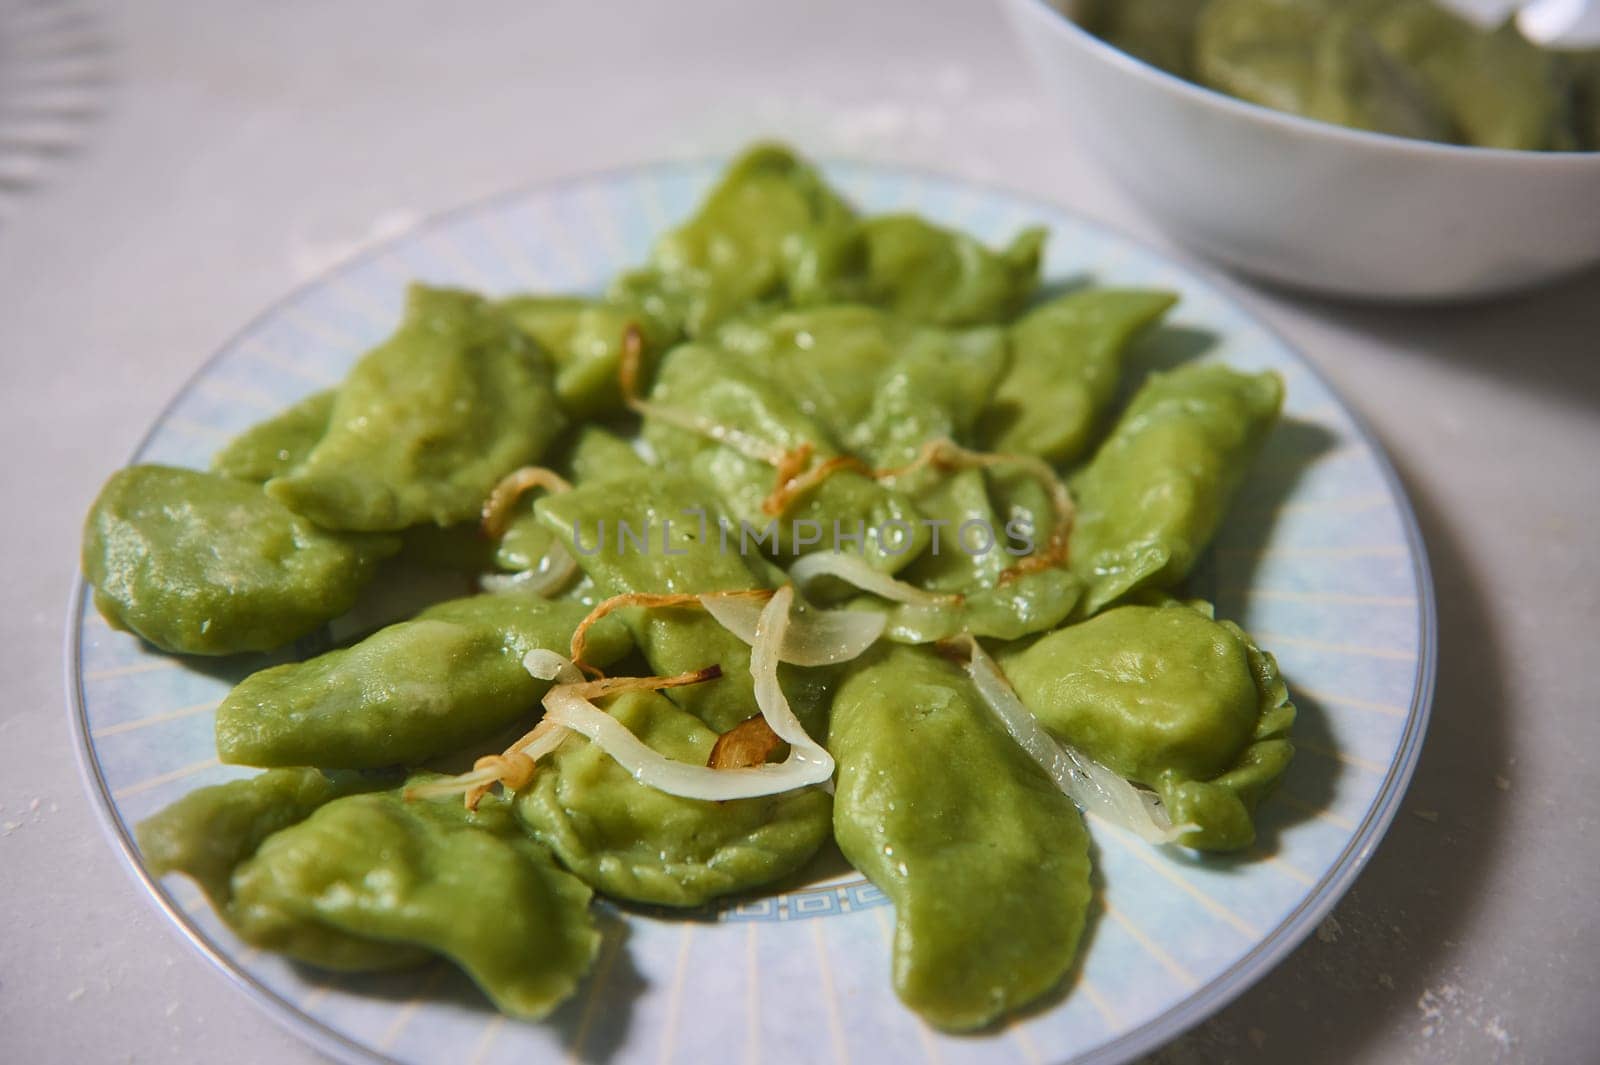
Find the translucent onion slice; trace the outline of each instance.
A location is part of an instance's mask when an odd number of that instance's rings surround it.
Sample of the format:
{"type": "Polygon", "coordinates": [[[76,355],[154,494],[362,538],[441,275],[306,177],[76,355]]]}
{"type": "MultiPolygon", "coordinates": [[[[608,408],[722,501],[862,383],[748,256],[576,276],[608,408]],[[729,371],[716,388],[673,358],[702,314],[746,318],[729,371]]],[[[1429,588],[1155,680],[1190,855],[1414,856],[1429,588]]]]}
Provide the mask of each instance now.
{"type": "Polygon", "coordinates": [[[806,555],[789,567],[788,576],[803,591],[822,577],[832,577],[860,589],[890,600],[915,606],[942,606],[960,602],[958,594],[930,592],[876,571],[861,557],[833,551],[824,551],[806,555]]]}
{"type": "Polygon", "coordinates": [[[482,590],[494,594],[519,594],[548,598],[566,586],[579,570],[577,560],[561,545],[555,544],[537,567],[514,574],[487,574],[480,577],[479,583],[482,590]]]}
{"type": "MultiPolygon", "coordinates": [[[[531,730],[498,754],[489,754],[478,759],[469,773],[408,789],[404,796],[409,800],[463,792],[467,809],[475,809],[491,788],[498,783],[511,792],[522,790],[533,779],[539,760],[556,750],[571,733],[566,727],[546,717],[531,730]]],[[[579,667],[571,660],[553,651],[535,648],[524,656],[523,665],[533,677],[563,685],[584,698],[595,697],[633,690],[656,690],[699,683],[719,677],[722,670],[717,666],[669,677],[626,677],[586,681],[579,667]]]]}
{"type": "Polygon", "coordinates": [[[616,719],[591,703],[582,693],[584,686],[562,684],[550,690],[543,699],[547,719],[587,736],[642,784],[685,798],[720,801],[775,794],[823,782],[831,777],[835,765],[831,756],[810,738],[794,715],[778,683],[777,669],[794,595],[794,588],[787,586],[774,594],[760,615],[752,648],[751,665],[756,703],[772,731],[791,745],[786,761],[734,769],[713,769],[672,760],[649,748],[616,719]]]}
{"type": "MultiPolygon", "coordinates": [[[[836,664],[854,659],[871,647],[883,633],[887,620],[883,614],[869,611],[804,609],[792,616],[779,653],[780,661],[807,667],[836,664]]],[[[750,597],[709,594],[699,597],[701,603],[717,622],[747,644],[754,644],[764,604],[750,597]]]]}
{"type": "Polygon", "coordinates": [[[1049,734],[1019,699],[1002,672],[974,638],[968,635],[951,642],[969,653],[965,666],[981,698],[1001,722],[1009,734],[1079,808],[1155,844],[1172,843],[1194,826],[1174,826],[1158,796],[1134,785],[1109,768],[1049,734]]]}
{"type": "Polygon", "coordinates": [[[556,652],[545,649],[536,648],[526,653],[523,659],[524,668],[535,678],[554,682],[558,684],[577,684],[585,681],[581,671],[572,660],[556,652]]]}

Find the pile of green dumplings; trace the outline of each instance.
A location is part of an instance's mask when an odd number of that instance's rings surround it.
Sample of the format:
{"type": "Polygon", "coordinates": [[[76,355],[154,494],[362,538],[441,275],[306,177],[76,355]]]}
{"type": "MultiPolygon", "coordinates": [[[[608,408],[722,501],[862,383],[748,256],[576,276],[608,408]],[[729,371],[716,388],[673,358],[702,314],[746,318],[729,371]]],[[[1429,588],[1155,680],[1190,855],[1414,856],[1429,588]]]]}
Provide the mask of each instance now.
{"type": "Polygon", "coordinates": [[[1481,28],[1431,0],[1094,0],[1081,19],[1092,32],[1120,48],[1175,75],[1256,104],[1354,128],[1431,141],[1503,149],[1573,151],[1600,151],[1600,51],[1549,51],[1529,43],[1510,21],[1496,29],[1481,28]]]}
{"type": "MultiPolygon", "coordinates": [[[[1253,810],[1289,764],[1294,710],[1272,656],[1204,603],[1178,596],[1282,407],[1280,378],[1196,363],[1146,376],[1119,411],[1124,352],[1176,302],[1169,292],[1083,287],[1045,297],[1038,286],[1043,232],[1029,230],[1000,250],[911,215],[863,216],[788,150],[760,145],[733,163],[697,212],[600,297],[485,296],[415,285],[396,333],[358,360],[343,383],[245,431],[204,471],[138,465],[113,475],[88,516],[82,562],[106,620],[167,651],[196,656],[268,651],[338,628],[332,650],[250,674],[219,705],[215,736],[221,760],[265,772],[188,794],[137,829],[147,868],[192,877],[241,940],[319,968],[359,973],[448,958],[508,1016],[538,1019],[575,991],[598,950],[592,893],[626,904],[691,908],[793,879],[830,841],[895,904],[892,980],[905,1003],[942,1029],[972,1030],[1052,992],[1071,968],[1091,900],[1089,840],[1079,809],[1016,742],[939,639],[977,637],[1047,733],[1161,799],[1185,847],[1230,852],[1253,844],[1253,810]],[[809,585],[807,608],[881,613],[885,635],[853,661],[779,671],[796,716],[838,763],[834,783],[721,803],[683,798],[641,784],[594,743],[573,734],[513,793],[407,801],[406,789],[459,772],[534,726],[550,685],[522,665],[531,650],[568,654],[575,630],[599,601],[633,593],[697,594],[782,587],[795,560],[838,545],[793,534],[793,520],[906,529],[897,543],[865,536],[838,549],[925,597],[910,605],[834,580],[809,585]],[[770,523],[774,473],[761,448],[839,467],[785,501],[780,533],[745,551],[716,531],[770,523]],[[395,620],[370,605],[423,570],[459,574],[465,594],[395,620]],[[556,470],[571,488],[526,492],[488,534],[479,516],[497,484],[529,465],[556,470]],[[951,531],[969,523],[1026,531],[1036,554],[952,549],[951,531]],[[917,464],[934,439],[996,461],[917,464]],[[659,531],[646,551],[595,531],[623,523],[659,531]],[[566,583],[523,590],[558,557],[577,562],[566,583]],[[1068,523],[1037,470],[1070,485],[1077,515],[1068,523]]],[[[701,609],[636,606],[607,614],[586,631],[584,661],[614,676],[667,676],[719,666],[719,680],[601,700],[605,711],[661,756],[704,767],[718,738],[756,715],[750,645],[701,609]]]]}

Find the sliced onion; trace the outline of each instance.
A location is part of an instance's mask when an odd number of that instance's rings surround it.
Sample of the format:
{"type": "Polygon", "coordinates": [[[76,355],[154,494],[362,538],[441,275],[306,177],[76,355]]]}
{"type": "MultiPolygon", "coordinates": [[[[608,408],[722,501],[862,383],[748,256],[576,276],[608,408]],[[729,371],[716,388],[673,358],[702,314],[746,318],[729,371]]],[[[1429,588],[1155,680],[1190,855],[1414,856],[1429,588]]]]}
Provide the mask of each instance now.
{"type": "MultiPolygon", "coordinates": [[[[803,609],[792,616],[779,653],[780,661],[807,667],[836,664],[854,659],[871,647],[883,633],[887,620],[883,614],[869,611],[803,609]]],[[[765,605],[747,596],[726,596],[713,593],[699,597],[701,603],[716,621],[746,644],[754,644],[765,605]]]]}
{"type": "Polygon", "coordinates": [[[1173,826],[1164,805],[1154,793],[1136,786],[1107,767],[1049,734],[1020,700],[1000,669],[970,634],[960,640],[969,653],[966,668],[981,698],[1019,745],[1085,813],[1093,814],[1154,844],[1172,843],[1194,826],[1173,826]]]}
{"type": "MultiPolygon", "coordinates": [[[[499,756],[488,756],[479,760],[471,773],[457,779],[456,783],[468,783],[464,801],[469,809],[476,809],[483,796],[497,781],[513,788],[512,782],[522,777],[519,768],[526,768],[529,774],[540,759],[555,751],[570,734],[570,730],[543,718],[533,729],[511,745],[499,756]],[[525,763],[514,762],[519,757],[526,759],[525,763]]],[[[523,657],[524,668],[535,678],[563,684],[580,683],[584,680],[583,674],[571,660],[553,651],[535,648],[523,657]]]]}
{"type": "MultiPolygon", "coordinates": [[[[588,631],[603,618],[617,610],[630,607],[654,608],[675,607],[703,607],[703,597],[689,593],[658,593],[632,592],[612,596],[596,604],[574,630],[570,644],[571,659],[583,670],[599,675],[599,671],[584,663],[588,631]]],[[[767,588],[709,593],[720,598],[752,598],[765,602],[772,594],[767,588]]]]}
{"type": "Polygon", "coordinates": [[[494,594],[521,594],[547,598],[561,590],[578,571],[578,562],[562,545],[554,544],[551,550],[535,568],[512,574],[487,574],[480,577],[479,583],[482,590],[494,594]]]}
{"type": "Polygon", "coordinates": [[[560,493],[572,490],[571,483],[552,470],[543,467],[527,466],[514,471],[503,478],[494,486],[482,507],[480,525],[484,535],[497,541],[504,535],[511,510],[524,493],[535,488],[542,488],[551,493],[560,493]]]}
{"type": "Polygon", "coordinates": [[[876,571],[861,557],[840,552],[826,551],[809,554],[796,561],[788,570],[788,576],[802,591],[821,577],[832,577],[860,589],[890,600],[917,606],[942,606],[958,601],[960,597],[955,594],[930,592],[876,571]]]}
{"type": "Polygon", "coordinates": [[[685,798],[719,801],[775,794],[823,782],[831,777],[835,765],[831,756],[810,738],[794,715],[777,679],[779,651],[783,645],[795,590],[787,586],[776,593],[761,612],[752,644],[751,668],[757,705],[773,732],[790,744],[790,753],[784,762],[736,769],[712,769],[673,760],[648,747],[616,719],[582,696],[577,685],[561,684],[547,693],[543,701],[547,719],[587,736],[642,784],[685,798]]]}
{"type": "Polygon", "coordinates": [[[522,661],[525,669],[533,678],[564,684],[573,684],[582,683],[585,679],[581,671],[572,660],[556,652],[536,647],[525,654],[522,661]]]}
{"type": "Polygon", "coordinates": [[[774,594],[759,616],[753,643],[750,669],[754,682],[754,696],[759,708],[774,732],[792,746],[791,761],[798,755],[800,760],[826,766],[826,771],[818,779],[825,779],[833,773],[834,761],[829,753],[811,739],[793,713],[778,679],[778,664],[788,628],[795,591],[793,585],[786,585],[774,594]]]}

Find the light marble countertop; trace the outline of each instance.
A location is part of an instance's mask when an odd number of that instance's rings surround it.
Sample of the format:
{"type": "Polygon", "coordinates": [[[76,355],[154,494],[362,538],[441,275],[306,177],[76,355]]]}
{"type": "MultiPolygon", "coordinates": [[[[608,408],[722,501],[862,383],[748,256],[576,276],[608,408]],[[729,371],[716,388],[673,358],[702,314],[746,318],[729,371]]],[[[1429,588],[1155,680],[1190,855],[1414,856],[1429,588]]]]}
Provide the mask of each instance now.
{"type": "MultiPolygon", "coordinates": [[[[813,152],[909,162],[1059,201],[1161,245],[1163,241],[1088,161],[1074,156],[1068,122],[1036,92],[995,10],[985,3],[760,3],[690,0],[678,4],[234,2],[160,0],[90,12],[87,92],[102,108],[97,118],[57,122],[76,149],[19,155],[8,112],[0,125],[0,449],[5,453],[0,652],[6,684],[0,720],[0,1058],[11,1061],[312,1061],[314,1054],[271,1022],[177,938],[136,887],[98,827],[75,767],[63,686],[61,637],[82,515],[102,479],[125,458],[167,398],[228,335],[277,297],[355,248],[431,213],[523,184],[645,160],[728,151],[761,134],[778,134],[813,152]]],[[[1548,1062],[1589,1060],[1600,1040],[1600,922],[1594,919],[1600,720],[1587,667],[1600,642],[1600,572],[1591,553],[1600,521],[1600,277],[1593,274],[1529,296],[1465,309],[1381,310],[1291,298],[1234,281],[1228,287],[1306,353],[1374,427],[1405,479],[1431,552],[1439,599],[1441,666],[1431,734],[1399,820],[1335,918],[1251,992],[1158,1057],[1175,1062],[1548,1062]]]]}

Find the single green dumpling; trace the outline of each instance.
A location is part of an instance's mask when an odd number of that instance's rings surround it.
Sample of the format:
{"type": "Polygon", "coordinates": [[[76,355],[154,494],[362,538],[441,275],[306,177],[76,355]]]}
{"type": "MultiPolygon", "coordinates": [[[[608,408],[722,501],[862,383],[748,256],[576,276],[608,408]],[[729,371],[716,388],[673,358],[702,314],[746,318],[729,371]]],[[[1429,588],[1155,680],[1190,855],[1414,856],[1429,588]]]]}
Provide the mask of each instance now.
{"type": "MultiPolygon", "coordinates": [[[[262,766],[317,765],[326,768],[357,769],[416,764],[490,738],[535,711],[549,683],[532,677],[522,665],[523,655],[536,647],[567,654],[573,631],[588,611],[584,604],[509,594],[473,596],[432,606],[413,619],[388,626],[351,647],[330,651],[308,660],[269,668],[244,679],[220,704],[216,721],[217,750],[223,762],[262,766]]],[[[590,631],[590,660],[603,665],[623,656],[631,643],[617,620],[605,619],[590,631]]]]}
{"type": "Polygon", "coordinates": [[[1245,374],[1221,365],[1190,364],[1168,373],[1152,373],[1073,486],[1078,513],[1070,541],[1070,565],[1090,588],[1079,610],[1087,616],[1139,589],[1168,590],[1184,578],[1209,544],[1249,464],[1277,420],[1283,397],[1283,383],[1276,373],[1245,374]]]}
{"type": "Polygon", "coordinates": [[[872,400],[864,419],[843,436],[847,447],[879,469],[901,465],[915,459],[928,441],[942,438],[964,443],[970,440],[1006,368],[1005,336],[999,329],[977,328],[957,331],[918,329],[899,345],[898,355],[875,380],[872,400]]]}
{"type": "Polygon", "coordinates": [[[1042,997],[1059,984],[1076,955],[1090,899],[1088,834],[1074,805],[1025,754],[980,700],[963,671],[925,647],[879,646],[860,660],[836,691],[828,746],[839,762],[833,815],[836,840],[847,858],[893,900],[897,916],[892,955],[894,985],[901,999],[932,1023],[954,1031],[976,1028],[1042,997]]]}
{"type": "Polygon", "coordinates": [[[132,631],[161,649],[183,653],[211,655],[270,650],[289,643],[350,609],[382,560],[399,549],[394,537],[327,532],[264,494],[259,485],[218,474],[145,464],[117,471],[102,490],[86,520],[82,563],[100,613],[113,625],[132,631]]]}
{"type": "Polygon", "coordinates": [[[581,298],[522,295],[500,300],[496,306],[521,329],[534,338],[555,364],[555,390],[562,407],[575,418],[597,418],[620,414],[624,409],[619,377],[624,337],[630,327],[639,327],[643,341],[644,373],[677,336],[657,318],[630,304],[581,298]]]}
{"type": "Polygon", "coordinates": [[[966,326],[1002,322],[1018,312],[1036,288],[1046,232],[1038,227],[1022,231],[1008,247],[995,252],[967,234],[936,225],[912,214],[875,216],[860,223],[850,253],[838,275],[828,279],[819,293],[795,292],[796,302],[860,302],[879,307],[908,320],[937,326],[966,326]]]}
{"type": "Polygon", "coordinates": [[[393,785],[395,780],[344,773],[331,778],[312,768],[278,769],[193,791],[138,825],[135,833],[144,866],[157,877],[179,872],[196,881],[220,917],[244,940],[262,949],[281,949],[292,938],[293,956],[312,965],[336,971],[370,971],[415,965],[429,956],[415,947],[354,936],[331,927],[301,925],[291,937],[282,925],[273,935],[260,935],[256,922],[241,921],[234,904],[233,874],[274,833],[303,821],[319,808],[336,798],[393,785]]]}
{"type": "MultiPolygon", "coordinates": [[[[778,386],[831,442],[874,461],[897,444],[917,446],[930,435],[962,436],[975,422],[1006,364],[1005,340],[999,330],[987,328],[948,330],[920,325],[871,306],[843,303],[744,318],[719,330],[714,342],[738,367],[778,386]],[[895,418],[902,417],[910,424],[899,425],[895,418]]],[[[893,452],[897,460],[906,453],[903,446],[893,452]]]]}
{"type": "Polygon", "coordinates": [[[664,332],[699,336],[755,303],[788,301],[791,288],[815,289],[814,277],[833,277],[855,234],[853,209],[814,170],[781,145],[759,145],[736,159],[691,219],[660,239],[645,270],[621,278],[611,295],[620,302],[640,304],[664,332]]]}
{"type": "Polygon", "coordinates": [[[1097,288],[1072,292],[1032,310],[1008,329],[1010,362],[983,417],[981,433],[986,451],[1038,456],[1058,465],[1075,460],[1086,450],[1100,418],[1115,396],[1125,351],[1132,340],[1159,320],[1176,301],[1174,294],[1159,291],[1097,288]]]}
{"type": "MultiPolygon", "coordinates": [[[[792,874],[814,855],[830,832],[831,802],[827,793],[815,787],[763,797],[716,802],[680,798],[639,783],[599,747],[576,735],[540,766],[531,786],[516,797],[518,817],[567,867],[595,889],[617,899],[676,907],[696,906],[720,896],[757,888],[792,874]]],[[[618,696],[607,711],[655,751],[681,761],[704,767],[719,735],[659,693],[643,692],[618,696]]]]}
{"type": "Polygon", "coordinates": [[[415,286],[410,290],[404,323],[392,337],[362,357],[338,390],[326,433],[298,466],[266,483],[268,493],[291,509],[330,529],[393,530],[424,522],[447,525],[474,519],[495,483],[514,469],[537,461],[566,423],[556,401],[549,362],[535,343],[481,298],[469,293],[415,286]]]}
{"type": "Polygon", "coordinates": [[[262,483],[287,473],[304,460],[326,432],[336,396],[336,390],[330,389],[311,394],[278,414],[260,422],[238,435],[213,458],[213,471],[232,477],[262,483]]]}
{"type": "Polygon", "coordinates": [[[600,937],[588,908],[592,892],[577,878],[561,870],[546,850],[521,832],[505,800],[489,796],[471,813],[457,800],[407,802],[398,790],[345,797],[329,802],[298,823],[271,834],[232,875],[233,919],[248,940],[317,965],[318,958],[303,949],[305,943],[329,934],[440,955],[457,964],[507,1016],[540,1019],[571,994],[597,954],[600,937]]]}
{"type": "Polygon", "coordinates": [[[1288,736],[1296,713],[1274,659],[1231,622],[1213,620],[1207,607],[1171,602],[1161,606],[1119,606],[1085,622],[1055,631],[1024,650],[1002,655],[1001,666],[1021,699],[1049,732],[1128,779],[1152,788],[1161,796],[1174,825],[1194,825],[1178,842],[1205,850],[1236,850],[1254,842],[1253,809],[1284,772],[1294,752],[1288,736]]]}

